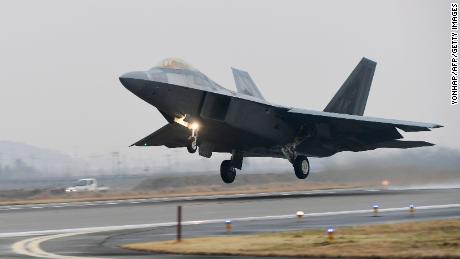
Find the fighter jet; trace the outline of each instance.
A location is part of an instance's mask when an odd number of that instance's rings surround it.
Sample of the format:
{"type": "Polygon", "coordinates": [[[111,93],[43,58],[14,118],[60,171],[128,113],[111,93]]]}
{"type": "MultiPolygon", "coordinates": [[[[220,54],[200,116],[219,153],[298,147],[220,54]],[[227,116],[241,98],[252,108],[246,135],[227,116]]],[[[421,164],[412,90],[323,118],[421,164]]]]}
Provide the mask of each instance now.
{"type": "Polygon", "coordinates": [[[131,146],[165,146],[169,148],[177,148],[186,147],[189,153],[197,153],[209,159],[214,152],[231,154],[230,159],[221,163],[220,172],[223,182],[232,183],[235,179],[237,169],[242,170],[244,157],[267,157],[287,159],[293,166],[294,173],[300,179],[305,179],[310,171],[309,157],[327,157],[343,151],[357,152],[382,148],[410,148],[434,145],[424,141],[401,141],[403,137],[398,130],[406,132],[428,131],[432,128],[443,127],[437,124],[385,119],[363,116],[377,62],[363,57],[322,112],[272,104],[265,99],[248,73],[238,69],[232,68],[237,91],[231,91],[219,85],[202,73],[185,62],[178,59],[166,59],[157,66],[145,71],[130,72],[122,75],[119,79],[124,86],[135,95],[157,108],[167,121],[166,125],[131,146]]]}

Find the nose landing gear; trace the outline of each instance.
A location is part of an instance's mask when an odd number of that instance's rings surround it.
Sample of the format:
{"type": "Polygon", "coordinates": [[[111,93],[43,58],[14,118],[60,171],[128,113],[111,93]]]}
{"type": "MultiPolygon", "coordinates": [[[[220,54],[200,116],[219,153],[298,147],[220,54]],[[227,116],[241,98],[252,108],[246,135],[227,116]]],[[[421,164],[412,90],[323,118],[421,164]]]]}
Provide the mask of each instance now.
{"type": "Polygon", "coordinates": [[[174,118],[174,122],[175,122],[193,131],[190,137],[188,137],[186,144],[187,149],[189,153],[194,153],[197,151],[198,147],[198,139],[197,139],[199,127],[200,127],[199,123],[197,121],[193,122],[192,121],[190,117],[187,117],[187,115],[182,115],[184,116],[176,117],[174,118]]]}
{"type": "Polygon", "coordinates": [[[199,127],[197,123],[191,123],[193,124],[189,124],[189,128],[192,130],[192,134],[187,140],[187,144],[186,146],[189,153],[194,153],[197,151],[198,147],[197,141],[198,135],[198,131],[199,127]]]}
{"type": "Polygon", "coordinates": [[[197,137],[195,136],[190,136],[187,141],[187,146],[186,146],[189,153],[194,153],[196,152],[198,147],[197,142],[197,137]]]}

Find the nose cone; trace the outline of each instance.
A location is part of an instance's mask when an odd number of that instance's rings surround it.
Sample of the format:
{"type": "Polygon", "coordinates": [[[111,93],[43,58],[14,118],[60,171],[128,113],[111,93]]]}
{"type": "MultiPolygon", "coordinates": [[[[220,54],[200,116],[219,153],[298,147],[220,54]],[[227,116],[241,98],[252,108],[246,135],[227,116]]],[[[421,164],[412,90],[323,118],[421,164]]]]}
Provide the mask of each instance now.
{"type": "Polygon", "coordinates": [[[145,80],[148,80],[148,77],[146,73],[141,71],[137,71],[135,72],[131,72],[124,74],[123,75],[119,77],[120,82],[130,91],[136,94],[140,92],[144,86],[145,84],[145,80]]]}

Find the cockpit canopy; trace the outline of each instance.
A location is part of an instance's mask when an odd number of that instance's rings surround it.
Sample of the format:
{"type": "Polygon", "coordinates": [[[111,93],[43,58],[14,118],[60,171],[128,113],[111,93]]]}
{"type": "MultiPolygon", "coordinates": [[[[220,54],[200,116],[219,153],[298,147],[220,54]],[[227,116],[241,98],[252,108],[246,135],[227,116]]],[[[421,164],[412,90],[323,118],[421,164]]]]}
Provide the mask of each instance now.
{"type": "Polygon", "coordinates": [[[159,82],[188,87],[202,90],[211,91],[216,91],[225,92],[231,94],[231,91],[227,90],[210,79],[200,71],[196,69],[186,62],[180,59],[176,58],[168,58],[163,60],[156,66],[152,68],[145,72],[149,80],[159,82]]]}
{"type": "Polygon", "coordinates": [[[180,59],[176,58],[169,58],[162,60],[157,66],[157,67],[162,68],[180,69],[195,70],[196,72],[196,69],[186,62],[180,59]]]}

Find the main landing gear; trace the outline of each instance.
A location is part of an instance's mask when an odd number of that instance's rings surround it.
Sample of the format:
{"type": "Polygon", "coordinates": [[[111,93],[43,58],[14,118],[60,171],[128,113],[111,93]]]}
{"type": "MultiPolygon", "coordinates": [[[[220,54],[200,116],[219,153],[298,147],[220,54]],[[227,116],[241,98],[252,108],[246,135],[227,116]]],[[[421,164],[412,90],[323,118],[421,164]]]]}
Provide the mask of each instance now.
{"type": "Polygon", "coordinates": [[[300,179],[304,179],[308,176],[310,169],[310,165],[308,159],[305,155],[298,154],[295,149],[295,145],[288,145],[284,147],[281,150],[285,158],[289,160],[292,163],[294,170],[295,175],[300,179]]]}
{"type": "Polygon", "coordinates": [[[296,176],[300,179],[304,179],[307,178],[308,174],[309,174],[310,168],[309,162],[307,157],[302,155],[298,155],[293,162],[294,171],[296,176]]]}
{"type": "Polygon", "coordinates": [[[236,175],[236,169],[242,170],[243,157],[243,153],[235,150],[232,153],[231,159],[229,160],[225,160],[221,163],[220,170],[221,177],[223,181],[223,182],[228,184],[234,182],[236,175]]]}
{"type": "Polygon", "coordinates": [[[233,182],[235,180],[236,174],[236,170],[232,165],[232,161],[230,160],[225,160],[221,163],[220,170],[221,177],[223,181],[223,182],[228,184],[233,182]]]}

